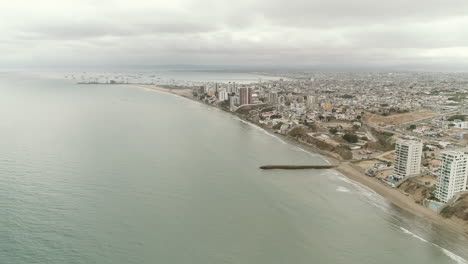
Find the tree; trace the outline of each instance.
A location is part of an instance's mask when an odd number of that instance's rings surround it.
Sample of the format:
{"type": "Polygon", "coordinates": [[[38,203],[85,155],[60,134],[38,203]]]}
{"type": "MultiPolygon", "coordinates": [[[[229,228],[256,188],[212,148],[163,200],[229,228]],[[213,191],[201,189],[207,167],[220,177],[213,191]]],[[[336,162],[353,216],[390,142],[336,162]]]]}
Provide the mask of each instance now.
{"type": "Polygon", "coordinates": [[[413,124],[409,126],[408,130],[412,130],[416,129],[416,125],[414,124],[413,124]]]}
{"type": "Polygon", "coordinates": [[[336,127],[333,127],[329,129],[329,132],[334,135],[335,134],[339,131],[338,130],[336,127]]]}
{"type": "Polygon", "coordinates": [[[350,133],[349,132],[344,135],[343,134],[343,139],[351,143],[357,143],[358,141],[358,136],[356,134],[350,133]]]}
{"type": "Polygon", "coordinates": [[[448,121],[452,121],[457,120],[465,121],[465,115],[455,115],[451,116],[448,120],[448,121]]]}

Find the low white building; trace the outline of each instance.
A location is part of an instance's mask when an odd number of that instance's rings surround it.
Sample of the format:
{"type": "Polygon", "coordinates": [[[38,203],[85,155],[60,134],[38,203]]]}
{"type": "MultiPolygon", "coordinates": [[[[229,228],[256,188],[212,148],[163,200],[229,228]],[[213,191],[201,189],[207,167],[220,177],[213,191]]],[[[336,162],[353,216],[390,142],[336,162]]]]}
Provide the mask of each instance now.
{"type": "Polygon", "coordinates": [[[468,129],[468,121],[461,121],[459,122],[455,122],[453,123],[455,128],[466,129],[468,129]]]}

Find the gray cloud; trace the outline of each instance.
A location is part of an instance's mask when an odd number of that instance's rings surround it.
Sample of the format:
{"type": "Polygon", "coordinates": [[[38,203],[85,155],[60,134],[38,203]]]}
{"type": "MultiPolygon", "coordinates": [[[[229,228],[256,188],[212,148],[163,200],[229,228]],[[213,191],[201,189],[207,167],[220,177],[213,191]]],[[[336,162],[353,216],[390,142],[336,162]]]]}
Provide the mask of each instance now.
{"type": "Polygon", "coordinates": [[[174,64],[261,65],[327,66],[360,67],[393,67],[397,69],[433,69],[440,70],[461,69],[468,66],[468,24],[468,0],[396,0],[390,1],[368,0],[330,0],[326,1],[310,0],[247,0],[227,1],[213,0],[135,1],[113,0],[96,1],[86,0],[46,0],[34,2],[22,0],[6,3],[0,11],[2,34],[0,38],[0,66],[43,65],[174,64]]]}

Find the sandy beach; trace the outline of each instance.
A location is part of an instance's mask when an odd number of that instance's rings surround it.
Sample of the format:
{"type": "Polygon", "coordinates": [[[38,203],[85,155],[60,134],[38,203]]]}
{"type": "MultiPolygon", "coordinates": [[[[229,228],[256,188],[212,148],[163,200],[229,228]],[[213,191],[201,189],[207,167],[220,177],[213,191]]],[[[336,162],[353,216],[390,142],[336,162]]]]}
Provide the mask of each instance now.
{"type": "Polygon", "coordinates": [[[192,99],[192,90],[190,89],[174,89],[166,88],[155,85],[146,85],[140,84],[138,85],[130,85],[142,88],[150,89],[159,91],[164,92],[175,94],[180,96],[192,99]]]}
{"type": "Polygon", "coordinates": [[[336,170],[351,180],[358,182],[379,194],[392,203],[402,209],[431,221],[436,224],[445,226],[453,231],[467,235],[468,233],[468,225],[456,219],[450,219],[444,218],[435,212],[418,204],[411,198],[405,195],[398,190],[385,185],[386,184],[375,178],[369,177],[360,171],[351,164],[347,162],[343,162],[334,170],[336,170]]]}
{"type": "MultiPolygon", "coordinates": [[[[438,225],[442,225],[451,230],[458,233],[468,235],[468,224],[460,219],[449,218],[451,219],[444,218],[435,212],[416,203],[412,198],[405,195],[401,192],[388,186],[384,183],[375,178],[366,176],[362,170],[349,162],[342,161],[338,155],[318,148],[304,142],[298,142],[297,140],[285,135],[280,135],[269,129],[260,126],[247,120],[242,116],[238,114],[229,112],[246,121],[282,138],[289,143],[299,146],[307,150],[321,154],[329,163],[338,166],[334,169],[348,178],[369,188],[377,193],[393,204],[402,209],[418,216],[426,219],[438,225]]],[[[192,89],[172,89],[161,87],[154,85],[132,85],[132,86],[170,93],[200,102],[192,97],[192,89]]]]}

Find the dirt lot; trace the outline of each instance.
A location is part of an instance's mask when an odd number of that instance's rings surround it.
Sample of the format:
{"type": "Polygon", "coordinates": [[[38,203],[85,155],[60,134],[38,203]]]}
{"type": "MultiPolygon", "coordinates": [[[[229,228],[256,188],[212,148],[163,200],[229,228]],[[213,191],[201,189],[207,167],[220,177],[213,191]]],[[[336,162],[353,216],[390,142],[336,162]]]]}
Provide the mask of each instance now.
{"type": "Polygon", "coordinates": [[[389,151],[377,156],[378,158],[393,162],[394,160],[394,151],[392,150],[393,151],[389,151]]]}
{"type": "Polygon", "coordinates": [[[436,184],[437,180],[434,176],[426,175],[422,176],[418,176],[413,178],[413,181],[423,185],[426,185],[426,183],[429,183],[429,186],[436,184]]]}
{"type": "Polygon", "coordinates": [[[384,116],[370,113],[366,112],[364,116],[366,121],[372,124],[395,125],[397,125],[412,121],[426,118],[438,115],[437,113],[426,109],[422,109],[417,111],[408,113],[389,115],[391,116],[384,116]]]}
{"type": "Polygon", "coordinates": [[[361,161],[357,163],[354,164],[358,166],[364,171],[371,167],[377,162],[379,161],[377,160],[364,160],[366,161],[361,161]]]}

